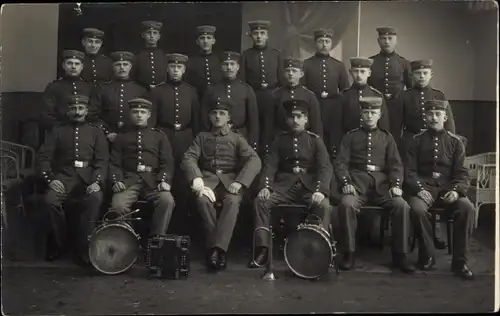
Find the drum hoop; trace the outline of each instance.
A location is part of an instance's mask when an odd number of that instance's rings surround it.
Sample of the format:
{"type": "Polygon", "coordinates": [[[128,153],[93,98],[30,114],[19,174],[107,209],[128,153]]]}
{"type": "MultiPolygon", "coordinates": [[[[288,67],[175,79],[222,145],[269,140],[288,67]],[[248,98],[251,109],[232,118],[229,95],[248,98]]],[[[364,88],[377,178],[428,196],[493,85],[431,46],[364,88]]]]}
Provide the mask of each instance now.
{"type": "MultiPolygon", "coordinates": [[[[329,263],[332,261],[334,256],[332,248],[332,244],[329,239],[329,238],[324,235],[325,234],[320,233],[318,233],[322,231],[325,232],[327,231],[322,227],[317,225],[313,225],[307,224],[299,227],[296,231],[303,230],[308,230],[316,232],[325,240],[330,247],[328,248],[330,253],[330,259],[329,263]]],[[[288,238],[287,238],[285,242],[284,249],[284,253],[285,261],[290,270],[296,275],[302,278],[307,279],[316,279],[322,276],[324,274],[320,274],[316,276],[306,276],[300,273],[293,268],[289,262],[287,254],[288,238]]]]}
{"type": "Polygon", "coordinates": [[[92,265],[96,270],[104,274],[109,275],[115,275],[120,274],[126,271],[132,267],[138,259],[140,252],[140,244],[136,251],[136,255],[134,259],[129,265],[122,269],[116,272],[105,271],[98,267],[94,263],[92,259],[91,250],[90,246],[96,235],[105,228],[111,226],[116,226],[124,228],[128,231],[132,233],[136,238],[139,243],[139,235],[135,232],[131,226],[125,223],[107,223],[105,222],[95,228],[89,240],[89,244],[88,251],[89,258],[92,265]]]}

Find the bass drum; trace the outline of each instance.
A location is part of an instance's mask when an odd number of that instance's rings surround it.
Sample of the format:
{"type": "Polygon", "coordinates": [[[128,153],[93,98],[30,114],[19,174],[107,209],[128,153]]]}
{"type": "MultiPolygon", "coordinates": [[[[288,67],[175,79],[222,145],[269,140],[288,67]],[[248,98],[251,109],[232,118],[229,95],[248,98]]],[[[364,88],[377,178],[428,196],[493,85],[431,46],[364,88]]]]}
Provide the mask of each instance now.
{"type": "Polygon", "coordinates": [[[100,272],[109,275],[113,275],[122,273],[129,269],[135,262],[139,256],[140,248],[139,240],[140,238],[129,224],[121,222],[113,223],[107,223],[105,222],[96,228],[89,239],[89,258],[94,268],[100,272]]]}
{"type": "Polygon", "coordinates": [[[317,279],[328,272],[331,263],[334,257],[334,248],[331,243],[329,234],[322,226],[307,224],[300,224],[296,231],[291,233],[286,240],[284,251],[285,261],[292,272],[298,277],[306,279],[317,279]]]}

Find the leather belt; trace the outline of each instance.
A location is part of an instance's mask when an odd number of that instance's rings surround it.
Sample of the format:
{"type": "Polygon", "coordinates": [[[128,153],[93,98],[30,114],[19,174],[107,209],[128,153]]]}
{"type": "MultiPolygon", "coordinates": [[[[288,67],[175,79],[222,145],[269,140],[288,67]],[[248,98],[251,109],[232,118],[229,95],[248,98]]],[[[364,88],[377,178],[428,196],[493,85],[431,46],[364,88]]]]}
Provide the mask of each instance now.
{"type": "Polygon", "coordinates": [[[153,167],[140,164],[137,165],[137,170],[135,171],[140,172],[151,172],[153,171],[153,167]]]}
{"type": "Polygon", "coordinates": [[[89,165],[88,161],[85,161],[75,160],[73,166],[76,168],[84,168],[89,166],[89,165]]]}
{"type": "Polygon", "coordinates": [[[378,166],[370,164],[365,165],[363,164],[353,164],[349,167],[356,169],[366,171],[380,171],[383,169],[379,166],[378,166]]]}

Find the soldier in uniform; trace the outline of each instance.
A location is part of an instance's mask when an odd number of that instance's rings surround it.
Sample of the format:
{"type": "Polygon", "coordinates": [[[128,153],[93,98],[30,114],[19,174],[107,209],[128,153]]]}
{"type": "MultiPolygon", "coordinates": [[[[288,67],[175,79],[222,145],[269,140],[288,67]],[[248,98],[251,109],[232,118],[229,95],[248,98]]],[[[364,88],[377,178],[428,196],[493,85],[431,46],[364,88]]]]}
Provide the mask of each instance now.
{"type": "Polygon", "coordinates": [[[465,279],[473,279],[473,274],[467,265],[469,243],[474,225],[474,206],[467,197],[467,192],[470,184],[468,178],[468,170],[464,166],[465,150],[464,145],[459,137],[443,127],[447,119],[447,102],[442,100],[426,100],[424,104],[428,129],[414,136],[413,141],[407,148],[405,165],[406,173],[405,181],[408,185],[411,197],[409,199],[416,235],[419,245],[418,265],[421,270],[430,270],[435,262],[435,246],[433,240],[432,226],[428,210],[433,204],[441,205],[450,211],[454,213],[452,269],[456,275],[465,279]]]}
{"type": "Polygon", "coordinates": [[[401,108],[393,101],[404,88],[408,89],[412,87],[411,71],[410,62],[395,52],[397,41],[396,29],[392,27],[382,27],[377,28],[378,36],[378,43],[381,49],[379,54],[369,57],[373,62],[371,75],[367,83],[382,92],[387,104],[389,112],[390,126],[390,131],[397,142],[400,138],[401,114],[401,108]]]}
{"type": "Polygon", "coordinates": [[[153,21],[142,21],[142,37],[145,43],[145,48],[137,54],[136,54],[132,71],[132,78],[137,82],[147,88],[150,89],[166,81],[166,63],[165,54],[162,49],[158,47],[158,42],[161,37],[161,29],[163,24],[161,22],[153,21]]]}
{"type": "MultiPolygon", "coordinates": [[[[299,99],[285,101],[283,105],[285,109],[289,130],[277,136],[271,147],[270,152],[265,162],[260,183],[260,190],[254,204],[255,214],[255,227],[269,227],[272,209],[279,204],[301,203],[306,202],[311,206],[313,212],[321,218],[323,227],[329,232],[331,206],[328,198],[330,182],[332,175],[332,169],[327,150],[322,140],[318,135],[306,130],[305,127],[308,121],[308,116],[311,106],[309,102],[299,99]]],[[[258,247],[256,258],[252,258],[249,263],[249,268],[256,268],[267,262],[268,248],[270,244],[269,235],[266,231],[260,230],[256,232],[256,247],[258,247]]]]}
{"type": "MultiPolygon", "coordinates": [[[[109,54],[113,61],[112,68],[113,66],[114,77],[113,81],[101,84],[101,86],[93,90],[90,100],[91,109],[90,118],[102,127],[110,143],[114,141],[118,133],[124,131],[133,125],[129,118],[129,112],[128,101],[135,98],[147,96],[147,89],[130,79],[130,74],[134,57],[133,53],[124,51],[119,51],[109,54]]],[[[152,121],[148,119],[149,126],[154,126],[152,121]]]]}
{"type": "Polygon", "coordinates": [[[107,172],[109,153],[107,142],[102,130],[96,126],[90,124],[86,121],[88,97],[80,95],[72,95],[67,98],[69,120],[55,127],[53,132],[41,147],[37,156],[37,164],[41,172],[43,179],[48,183],[49,189],[45,196],[44,204],[50,216],[52,231],[49,238],[46,260],[51,261],[57,259],[63,249],[67,234],[65,211],[61,208],[63,204],[69,197],[78,197],[84,200],[85,208],[80,218],[80,232],[76,249],[76,257],[77,263],[88,263],[88,256],[87,237],[91,234],[99,217],[99,212],[103,199],[102,189],[104,185],[107,172]]]}
{"type": "Polygon", "coordinates": [[[245,188],[248,189],[261,168],[261,161],[257,154],[242,135],[232,131],[228,125],[233,109],[239,107],[234,100],[222,99],[211,104],[211,110],[209,115],[212,126],[211,131],[199,133],[191,146],[185,154],[181,165],[197,197],[197,207],[205,226],[208,252],[207,253],[207,266],[211,271],[224,270],[227,265],[227,257],[226,252],[230,242],[239,211],[245,188]],[[218,219],[214,204],[217,200],[222,202],[222,208],[218,219]]]}
{"type": "Polygon", "coordinates": [[[240,54],[235,52],[223,52],[221,58],[221,67],[223,75],[223,80],[208,87],[203,98],[201,105],[201,124],[202,130],[206,131],[211,130],[209,116],[211,103],[215,102],[219,99],[231,99],[237,105],[232,109],[231,120],[232,127],[238,130],[247,140],[251,146],[255,149],[259,138],[259,126],[258,111],[255,94],[252,88],[246,83],[237,78],[239,67],[240,54]]]}
{"type": "Polygon", "coordinates": [[[316,54],[312,56],[304,61],[304,76],[302,79],[302,84],[309,89],[313,91],[319,101],[323,123],[323,127],[324,141],[328,149],[331,156],[335,156],[336,152],[335,149],[329,146],[331,143],[330,138],[333,126],[337,126],[341,124],[340,107],[338,100],[340,93],[349,87],[349,78],[344,64],[340,61],[330,56],[330,52],[333,48],[332,42],[333,30],[320,29],[314,32],[314,36],[316,44],[316,54]]]}
{"type": "Polygon", "coordinates": [[[129,99],[130,118],[134,126],[118,135],[112,144],[109,169],[111,178],[113,184],[112,189],[114,193],[111,204],[111,209],[115,212],[122,215],[128,213],[132,204],[136,202],[139,196],[143,196],[148,202],[152,202],[154,211],[153,212],[149,236],[162,235],[166,234],[168,226],[175,204],[173,196],[170,192],[174,170],[174,164],[171,147],[167,137],[161,130],[148,127],[148,120],[151,115],[152,102],[142,98],[129,99]]]}
{"type": "Polygon", "coordinates": [[[383,98],[379,97],[367,97],[360,100],[361,112],[363,119],[363,127],[352,130],[343,137],[337,158],[334,165],[336,175],[343,194],[338,209],[339,239],[339,252],[343,252],[343,260],[339,266],[342,270],[349,270],[354,268],[355,260],[355,240],[357,225],[357,214],[363,204],[377,205],[382,207],[391,214],[392,230],[392,258],[394,267],[399,269],[406,273],[414,273],[414,268],[409,265],[406,256],[409,250],[410,214],[410,207],[403,198],[401,186],[403,182],[404,171],[400,156],[394,139],[389,132],[377,126],[377,122],[380,117],[383,98]]]}
{"type": "Polygon", "coordinates": [[[112,76],[112,60],[106,56],[98,53],[103,45],[104,32],[98,29],[92,28],[86,28],[83,30],[83,34],[82,44],[85,50],[84,68],[81,76],[86,81],[90,83],[95,87],[99,86],[101,83],[110,81],[112,76]]]}
{"type": "MultiPolygon", "coordinates": [[[[281,53],[278,49],[268,47],[269,29],[271,22],[259,20],[248,22],[250,30],[250,36],[253,42],[253,47],[246,50],[242,53],[240,64],[240,79],[248,84],[252,87],[256,94],[259,116],[259,127],[264,126],[266,117],[273,114],[274,106],[273,90],[286,84],[282,67],[283,61],[281,53]]],[[[265,148],[264,133],[260,133],[259,146],[259,152],[263,152],[265,148]]]]}
{"type": "Polygon", "coordinates": [[[208,86],[222,80],[221,62],[219,56],[213,52],[213,46],[216,42],[215,35],[216,27],[212,26],[204,25],[196,28],[197,37],[196,42],[200,49],[198,54],[189,58],[186,69],[185,81],[196,88],[199,100],[201,100],[208,86]]]}

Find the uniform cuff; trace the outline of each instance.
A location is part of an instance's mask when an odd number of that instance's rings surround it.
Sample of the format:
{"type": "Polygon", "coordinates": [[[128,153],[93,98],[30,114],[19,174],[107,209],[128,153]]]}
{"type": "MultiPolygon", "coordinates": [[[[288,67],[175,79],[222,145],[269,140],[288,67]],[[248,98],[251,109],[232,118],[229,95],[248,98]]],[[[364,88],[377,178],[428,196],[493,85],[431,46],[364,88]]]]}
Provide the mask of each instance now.
{"type": "Polygon", "coordinates": [[[401,180],[398,178],[394,179],[391,182],[391,188],[395,188],[394,187],[402,189],[401,188],[401,180]]]}
{"type": "Polygon", "coordinates": [[[342,187],[344,187],[348,185],[352,184],[351,181],[350,177],[344,176],[341,177],[342,187]]]}
{"type": "Polygon", "coordinates": [[[55,175],[51,172],[43,171],[42,174],[43,177],[45,182],[48,184],[53,180],[54,180],[55,175]]]}

